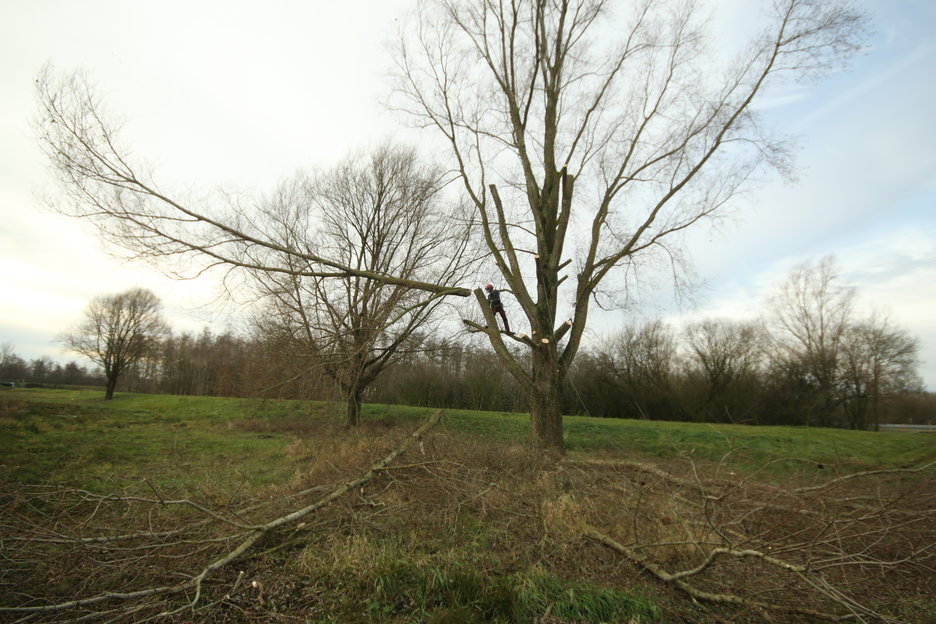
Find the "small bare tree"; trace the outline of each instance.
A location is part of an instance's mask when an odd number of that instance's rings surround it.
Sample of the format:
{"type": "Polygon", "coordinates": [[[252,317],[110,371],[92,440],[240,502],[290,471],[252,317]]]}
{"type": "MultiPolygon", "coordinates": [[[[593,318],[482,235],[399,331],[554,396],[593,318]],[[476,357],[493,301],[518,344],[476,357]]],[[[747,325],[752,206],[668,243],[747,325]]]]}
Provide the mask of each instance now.
{"type": "Polygon", "coordinates": [[[119,377],[145,354],[150,347],[169,329],[161,314],[161,302],[150,290],[142,288],[134,288],[114,295],[102,295],[94,298],[84,311],[84,317],[76,327],[60,336],[58,340],[68,348],[88,358],[103,369],[106,379],[105,400],[112,399],[119,377]]]}
{"type": "MultiPolygon", "coordinates": [[[[285,184],[267,201],[257,215],[294,248],[314,250],[332,261],[365,273],[454,286],[464,280],[472,263],[468,252],[471,240],[466,221],[457,214],[458,206],[441,200],[442,172],[419,162],[414,150],[386,144],[369,155],[352,157],[333,169],[311,179],[301,176],[285,184]]],[[[340,281],[314,275],[308,262],[290,253],[274,252],[269,257],[253,258],[246,263],[282,267],[280,273],[262,269],[248,269],[252,286],[267,304],[257,321],[261,334],[281,337],[292,355],[310,357],[337,385],[346,404],[346,425],[358,425],[363,394],[384,370],[404,353],[423,348],[422,334],[434,333],[433,315],[445,300],[438,295],[358,274],[340,281]]]]}
{"type": "Polygon", "coordinates": [[[716,415],[718,411],[728,409],[727,402],[732,389],[742,380],[755,378],[765,362],[766,333],[761,326],[754,323],[734,321],[723,319],[705,319],[686,326],[684,333],[690,363],[704,380],[705,392],[702,409],[716,415]]]}
{"type": "MultiPolygon", "coordinates": [[[[833,257],[825,257],[815,265],[805,262],[793,268],[785,280],[771,296],[768,303],[773,326],[777,358],[793,371],[800,371],[815,392],[815,424],[826,426],[833,424],[834,411],[841,405],[838,391],[842,344],[852,318],[855,300],[855,290],[840,284],[838,268],[833,257]]],[[[812,423],[812,413],[807,413],[807,425],[812,423]]]]}
{"type": "Polygon", "coordinates": [[[621,412],[640,418],[670,419],[679,416],[673,412],[671,398],[674,394],[677,359],[677,348],[676,337],[670,327],[658,319],[641,324],[625,327],[609,341],[607,364],[618,386],[628,398],[621,412]]]}
{"type": "Polygon", "coordinates": [[[904,331],[892,325],[886,316],[878,315],[849,326],[843,339],[840,377],[844,408],[849,427],[855,429],[864,429],[869,426],[878,430],[884,401],[897,392],[921,386],[917,372],[918,362],[919,342],[904,331]]]}

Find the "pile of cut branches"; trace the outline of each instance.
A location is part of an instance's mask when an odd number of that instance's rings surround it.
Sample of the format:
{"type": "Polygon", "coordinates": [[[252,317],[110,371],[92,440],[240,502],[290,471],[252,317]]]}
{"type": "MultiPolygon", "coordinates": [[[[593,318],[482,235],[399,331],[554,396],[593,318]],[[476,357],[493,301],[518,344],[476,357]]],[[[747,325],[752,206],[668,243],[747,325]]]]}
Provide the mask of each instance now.
{"type": "MultiPolygon", "coordinates": [[[[721,464],[707,469],[689,462],[666,471],[650,464],[622,461],[567,461],[569,469],[586,471],[592,484],[598,473],[604,473],[604,491],[595,485],[587,498],[595,511],[577,526],[582,535],[607,547],[662,582],[668,584],[726,620],[776,621],[781,614],[796,621],[914,622],[933,603],[924,597],[936,590],[936,461],[908,468],[844,474],[808,485],[786,484],[782,487],[731,473],[721,464]]],[[[813,464],[820,475],[825,467],[813,464]]]]}

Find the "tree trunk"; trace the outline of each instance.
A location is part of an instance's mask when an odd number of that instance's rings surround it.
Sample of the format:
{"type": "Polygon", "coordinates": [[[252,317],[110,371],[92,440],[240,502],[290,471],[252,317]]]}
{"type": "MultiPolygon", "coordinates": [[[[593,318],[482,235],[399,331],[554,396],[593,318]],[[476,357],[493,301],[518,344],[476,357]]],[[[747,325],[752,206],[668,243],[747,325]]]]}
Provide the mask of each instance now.
{"type": "Polygon", "coordinates": [[[106,383],[105,400],[112,400],[117,382],[117,376],[109,376],[106,383]]]}
{"type": "Polygon", "coordinates": [[[345,425],[348,427],[355,427],[360,424],[361,412],[361,401],[363,388],[360,385],[356,384],[351,387],[346,389],[346,418],[345,425]]]}
{"type": "Polygon", "coordinates": [[[530,406],[532,426],[532,442],[535,448],[556,451],[564,455],[563,425],[561,411],[560,392],[562,381],[562,374],[557,365],[557,359],[552,344],[534,349],[532,362],[533,382],[530,406]]]}

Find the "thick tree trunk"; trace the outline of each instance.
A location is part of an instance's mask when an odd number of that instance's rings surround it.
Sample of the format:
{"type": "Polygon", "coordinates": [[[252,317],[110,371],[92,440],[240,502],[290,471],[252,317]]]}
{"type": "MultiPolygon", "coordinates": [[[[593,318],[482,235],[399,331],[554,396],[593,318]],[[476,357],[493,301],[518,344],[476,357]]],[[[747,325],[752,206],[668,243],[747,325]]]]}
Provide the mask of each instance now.
{"type": "Polygon", "coordinates": [[[112,377],[107,378],[105,394],[105,400],[109,400],[113,399],[113,397],[117,382],[117,377],[116,376],[112,377]]]}
{"type": "Polygon", "coordinates": [[[532,425],[532,440],[534,447],[564,453],[563,426],[561,410],[560,393],[562,382],[562,375],[557,365],[555,353],[548,347],[534,348],[532,365],[533,369],[533,383],[530,408],[532,425]]]}
{"type": "Polygon", "coordinates": [[[360,386],[356,385],[346,390],[346,416],[345,425],[348,427],[355,427],[360,424],[361,414],[361,402],[363,389],[360,386]]]}

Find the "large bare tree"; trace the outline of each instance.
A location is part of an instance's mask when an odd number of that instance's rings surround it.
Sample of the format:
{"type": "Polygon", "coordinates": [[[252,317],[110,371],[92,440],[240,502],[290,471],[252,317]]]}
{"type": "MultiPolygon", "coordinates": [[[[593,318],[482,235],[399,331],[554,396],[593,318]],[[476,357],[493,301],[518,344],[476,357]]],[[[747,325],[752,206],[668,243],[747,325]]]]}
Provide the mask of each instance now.
{"type": "MultiPolygon", "coordinates": [[[[626,15],[615,15],[611,2],[597,0],[438,1],[422,4],[417,23],[398,54],[400,105],[446,140],[491,257],[526,318],[529,332],[507,339],[500,333],[480,290],[474,292],[486,322],[467,321],[471,329],[486,332],[497,355],[531,398],[533,443],[544,448],[563,450],[559,390],[582,341],[591,301],[600,297],[613,304],[624,287],[616,278],[657,251],[666,256],[678,250],[678,234],[720,211],[750,176],[766,163],[783,164],[783,146],[762,129],[751,109],[758,96],[780,78],[819,74],[857,48],[863,20],[843,2],[827,0],[776,0],[768,26],[721,71],[705,46],[699,12],[694,3],[646,0],[629,6],[626,15]],[[512,339],[529,349],[531,366],[506,345],[512,339]]],[[[349,266],[315,249],[301,249],[249,213],[227,203],[187,203],[163,188],[122,146],[93,91],[81,77],[45,71],[38,79],[40,140],[69,197],[62,210],[94,221],[105,238],[147,256],[179,255],[207,262],[317,278],[370,278],[435,294],[469,296],[469,290],[349,266]],[[288,269],[262,261],[280,253],[296,259],[302,268],[288,269]]]]}
{"type": "MultiPolygon", "coordinates": [[[[334,168],[311,178],[301,175],[286,183],[265,202],[257,217],[279,231],[280,240],[289,241],[291,248],[314,250],[332,261],[369,274],[378,274],[454,286],[465,280],[472,265],[469,224],[458,214],[459,206],[440,197],[444,182],[443,172],[420,162],[412,149],[385,144],[369,154],[350,157],[334,168]]],[[[423,348],[423,335],[434,333],[433,313],[445,302],[439,295],[359,274],[340,281],[316,276],[307,261],[291,253],[269,252],[252,264],[283,267],[281,272],[250,270],[251,284],[267,304],[256,322],[262,334],[273,337],[297,358],[305,356],[334,380],[346,405],[346,425],[353,426],[359,423],[362,395],[378,376],[404,353],[423,348]]]]}
{"type": "Polygon", "coordinates": [[[140,360],[159,338],[167,332],[168,326],[162,317],[160,300],[149,289],[135,288],[116,294],[96,296],[84,310],[84,318],[72,329],[62,334],[58,339],[68,348],[86,357],[103,369],[106,379],[105,400],[112,399],[119,378],[127,369],[140,360]]]}
{"type": "Polygon", "coordinates": [[[534,442],[543,447],[563,449],[559,390],[582,341],[591,304],[619,304],[628,273],[654,257],[673,258],[679,253],[680,233],[721,211],[744,184],[764,165],[786,166],[784,144],[764,130],[752,108],[759,95],[780,80],[815,75],[837,64],[859,46],[864,20],[844,2],[821,0],[775,0],[764,28],[732,61],[719,68],[715,51],[706,46],[705,23],[697,2],[573,0],[438,0],[421,3],[415,25],[401,36],[395,105],[446,141],[465,190],[476,208],[490,256],[529,323],[529,334],[511,337],[530,348],[532,367],[527,369],[506,344],[477,292],[487,323],[468,325],[487,334],[494,349],[531,398],[534,442]]]}

